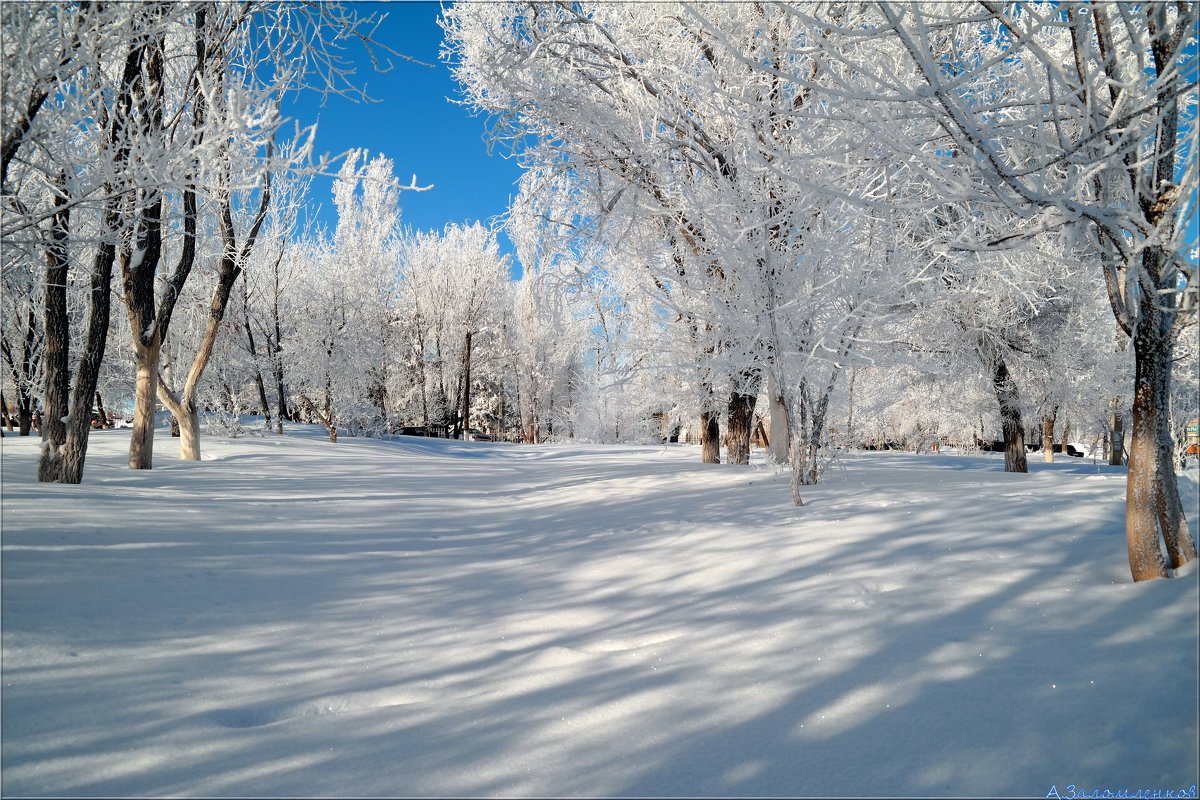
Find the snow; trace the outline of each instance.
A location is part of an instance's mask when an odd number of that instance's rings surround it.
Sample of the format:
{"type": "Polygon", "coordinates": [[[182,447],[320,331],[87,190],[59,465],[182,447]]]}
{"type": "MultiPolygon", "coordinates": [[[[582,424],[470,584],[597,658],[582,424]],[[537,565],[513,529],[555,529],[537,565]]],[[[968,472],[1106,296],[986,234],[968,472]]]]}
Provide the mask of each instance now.
{"type": "MultiPolygon", "coordinates": [[[[1197,783],[1198,570],[1189,565],[1178,580],[1131,584],[1123,539],[1123,472],[1076,459],[1030,464],[1030,476],[1003,474],[1001,456],[852,454],[807,492],[804,509],[790,506],[787,477],[767,467],[703,466],[694,447],[524,446],[419,439],[322,441],[323,430],[296,426],[284,437],[205,438],[205,463],[177,462],[169,442],[160,442],[153,472],[125,469],[129,431],[93,431],[84,485],[37,485],[37,439],[3,438],[3,791],[5,795],[231,796],[1034,795],[1076,787],[1179,790],[1197,783]]],[[[1187,509],[1197,509],[1197,472],[1181,481],[1187,509]]]]}

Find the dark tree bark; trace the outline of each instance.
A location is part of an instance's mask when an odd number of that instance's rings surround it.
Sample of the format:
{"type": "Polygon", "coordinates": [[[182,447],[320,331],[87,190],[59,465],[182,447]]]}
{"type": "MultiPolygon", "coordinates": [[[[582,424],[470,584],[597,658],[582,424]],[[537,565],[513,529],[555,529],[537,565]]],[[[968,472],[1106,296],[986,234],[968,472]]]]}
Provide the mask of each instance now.
{"type": "Polygon", "coordinates": [[[324,420],[329,432],[329,439],[330,443],[337,443],[338,439],[338,434],[335,416],[334,415],[333,400],[331,383],[328,379],[325,387],[324,408],[324,420]]]}
{"type": "Polygon", "coordinates": [[[727,460],[728,464],[749,465],[750,443],[753,431],[753,417],[758,393],[751,391],[742,392],[734,390],[731,394],[727,407],[727,433],[728,439],[727,460]]]}
{"type": "Polygon", "coordinates": [[[720,429],[719,414],[711,411],[702,411],[700,415],[700,432],[702,463],[711,464],[720,464],[720,429]]]}
{"type": "Polygon", "coordinates": [[[103,402],[101,392],[95,391],[95,401],[100,425],[104,430],[112,429],[113,425],[109,416],[106,412],[103,402]]]}
{"type": "Polygon", "coordinates": [[[35,84],[31,89],[24,108],[19,111],[16,119],[0,145],[0,186],[7,187],[7,180],[8,170],[12,161],[29,131],[35,118],[49,96],[49,92],[44,87],[35,84]]]}
{"type": "Polygon", "coordinates": [[[450,438],[454,439],[461,438],[464,422],[462,416],[463,380],[464,376],[461,370],[457,377],[455,396],[452,407],[448,412],[450,419],[450,438]]]}
{"type": "Polygon", "coordinates": [[[1024,473],[1028,472],[1025,448],[1024,431],[1019,394],[1016,385],[1008,371],[1007,365],[1002,357],[997,357],[993,369],[993,388],[999,405],[1005,449],[1005,472],[1024,473]]]}
{"type": "MultiPolygon", "coordinates": [[[[69,352],[70,336],[67,303],[67,286],[69,267],[67,244],[70,216],[69,209],[63,208],[55,214],[52,223],[51,244],[46,255],[47,264],[45,272],[45,377],[44,406],[47,417],[42,426],[43,450],[39,464],[38,477],[41,482],[79,483],[81,475],[74,479],[74,471],[67,468],[63,459],[66,442],[66,419],[69,412],[69,352]]],[[[105,253],[103,246],[97,254],[98,259],[105,253]]]]}
{"type": "Polygon", "coordinates": [[[1196,557],[1196,548],[1188,529],[1177,485],[1169,424],[1168,404],[1173,348],[1167,320],[1158,307],[1158,297],[1143,292],[1140,324],[1133,338],[1135,361],[1135,382],[1132,429],[1128,465],[1126,512],[1127,545],[1132,577],[1137,581],[1168,576],[1159,542],[1165,543],[1171,568],[1178,568],[1196,557]]]}
{"type": "MultiPolygon", "coordinates": [[[[69,319],[67,314],[66,285],[68,266],[67,241],[69,226],[69,210],[65,207],[66,197],[63,193],[59,199],[63,205],[54,215],[51,245],[47,254],[47,289],[45,314],[46,353],[45,360],[45,414],[41,426],[44,447],[38,469],[39,482],[81,483],[90,429],[90,410],[106,346],[111,310],[110,286],[115,259],[115,248],[110,239],[102,241],[96,251],[91,272],[87,326],[83,349],[76,370],[73,393],[69,394],[71,384],[68,366],[69,319]]],[[[104,214],[105,230],[111,233],[117,229],[120,219],[113,200],[104,214]]]]}
{"type": "Polygon", "coordinates": [[[1124,416],[1119,407],[1119,400],[1114,397],[1112,408],[1109,459],[1109,464],[1113,466],[1120,466],[1125,464],[1124,453],[1124,438],[1125,434],[1124,423],[1124,416]]]}
{"type": "Polygon", "coordinates": [[[18,432],[20,436],[29,436],[32,432],[34,416],[34,409],[33,405],[35,401],[31,395],[27,403],[20,403],[17,408],[17,420],[18,432]]]}
{"type": "Polygon", "coordinates": [[[272,328],[267,337],[267,348],[272,360],[273,374],[277,403],[276,433],[283,434],[283,421],[295,421],[295,415],[289,412],[285,387],[283,363],[281,352],[282,346],[281,324],[279,303],[281,292],[279,267],[282,259],[282,250],[279,258],[277,258],[273,268],[272,328]]]}
{"type": "Polygon", "coordinates": [[[1053,463],[1054,459],[1054,439],[1055,415],[1054,413],[1043,416],[1042,437],[1043,456],[1045,463],[1053,463]]]}
{"type": "Polygon", "coordinates": [[[461,415],[464,441],[468,439],[470,434],[471,374],[472,331],[468,330],[465,335],[463,362],[462,397],[461,415]]]}
{"type": "Polygon", "coordinates": [[[262,373],[259,364],[258,351],[248,308],[249,303],[246,273],[243,271],[242,292],[242,319],[247,338],[247,342],[253,368],[256,388],[258,393],[261,411],[264,417],[265,427],[269,429],[272,424],[271,410],[262,373]]]}
{"type": "Polygon", "coordinates": [[[284,385],[283,367],[277,353],[275,355],[276,360],[274,374],[277,403],[276,426],[276,433],[283,434],[283,420],[294,421],[294,414],[289,413],[286,403],[286,393],[284,385]]]}

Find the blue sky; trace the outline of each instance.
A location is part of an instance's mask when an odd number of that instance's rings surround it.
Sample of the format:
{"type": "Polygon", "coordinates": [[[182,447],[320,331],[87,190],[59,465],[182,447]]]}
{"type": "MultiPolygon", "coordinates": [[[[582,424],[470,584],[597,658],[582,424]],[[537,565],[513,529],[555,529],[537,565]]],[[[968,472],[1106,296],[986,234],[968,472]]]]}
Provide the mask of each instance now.
{"type": "MultiPolygon", "coordinates": [[[[405,192],[401,194],[402,225],[417,230],[441,230],[449,222],[486,221],[505,211],[520,173],[515,161],[497,153],[489,157],[484,139],[485,119],[452,102],[459,97],[457,85],[439,55],[443,34],[436,21],[442,9],[438,2],[364,2],[351,4],[360,15],[387,14],[374,38],[396,51],[428,64],[433,68],[392,57],[392,71],[378,74],[366,52],[356,45],[348,50],[359,71],[354,81],[379,102],[359,103],[331,95],[322,106],[316,93],[308,92],[284,107],[284,114],[304,124],[318,123],[315,150],[336,155],[352,148],[366,148],[373,156],[382,153],[393,160],[397,177],[406,185],[415,173],[419,185],[435,185],[428,192],[405,192]]],[[[320,205],[318,218],[331,230],[337,218],[332,205],[331,178],[315,178],[310,198],[313,206],[320,205]]],[[[1200,242],[1200,220],[1194,210],[1185,221],[1191,243],[1200,242]]],[[[508,239],[500,234],[501,250],[512,253],[508,239]]],[[[521,269],[514,262],[514,277],[521,269]]]]}
{"type": "MultiPolygon", "coordinates": [[[[393,70],[378,74],[364,49],[356,45],[348,51],[359,70],[354,82],[379,102],[365,104],[330,96],[322,106],[316,93],[306,93],[283,110],[286,115],[304,124],[318,123],[314,150],[337,155],[351,148],[367,148],[373,156],[381,153],[392,159],[397,177],[406,185],[416,173],[418,186],[435,185],[427,192],[403,192],[400,197],[402,225],[418,230],[440,230],[449,222],[485,221],[505,211],[520,173],[515,161],[498,153],[489,157],[484,139],[485,118],[472,116],[469,110],[450,101],[459,97],[457,86],[447,66],[438,58],[443,34],[436,22],[441,10],[440,3],[398,2],[390,3],[355,3],[352,7],[362,16],[385,12],[387,17],[375,34],[376,40],[403,54],[431,65],[433,69],[393,57],[393,70]]],[[[313,182],[311,201],[322,205],[319,217],[331,230],[336,218],[332,205],[331,179],[318,177],[313,182]]],[[[502,248],[511,253],[507,240],[502,238],[502,248]]]]}

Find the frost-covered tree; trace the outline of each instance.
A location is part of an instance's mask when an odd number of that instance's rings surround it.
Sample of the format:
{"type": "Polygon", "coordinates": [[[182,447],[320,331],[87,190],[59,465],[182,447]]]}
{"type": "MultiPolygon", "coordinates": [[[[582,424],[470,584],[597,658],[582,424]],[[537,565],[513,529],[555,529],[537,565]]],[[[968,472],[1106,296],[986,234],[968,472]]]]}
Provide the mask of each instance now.
{"type": "Polygon", "coordinates": [[[761,5],[706,6],[703,16],[677,5],[512,4],[456,7],[446,14],[447,39],[470,103],[496,117],[495,135],[513,143],[529,168],[551,179],[572,181],[583,209],[576,213],[593,238],[609,237],[625,251],[624,269],[645,272],[653,284],[659,310],[688,332],[701,366],[696,382],[705,462],[717,460],[719,416],[726,417],[729,462],[747,462],[755,402],[765,374],[773,380],[772,402],[793,412],[782,436],[799,438],[796,486],[815,480],[828,395],[866,317],[884,313],[891,300],[881,300],[905,282],[913,264],[885,257],[887,243],[868,201],[890,174],[868,151],[848,169],[849,132],[831,115],[814,110],[814,128],[800,131],[789,114],[810,105],[811,94],[746,65],[788,60],[791,67],[820,68],[811,58],[790,54],[786,48],[805,35],[791,16],[761,5]]]}
{"type": "Polygon", "coordinates": [[[1200,8],[1195,2],[1128,4],[982,3],[977,5],[861,4],[836,21],[817,8],[795,7],[790,13],[824,27],[824,35],[808,45],[836,55],[854,70],[836,83],[806,74],[789,74],[791,83],[818,87],[871,131],[880,144],[917,158],[937,200],[990,206],[985,226],[968,225],[946,234],[946,246],[959,249],[1011,248],[1047,232],[1074,229],[1091,240],[1100,267],[1093,278],[1105,287],[1116,324],[1131,339],[1135,368],[1126,522],[1130,566],[1135,580],[1167,576],[1161,543],[1173,568],[1196,557],[1175,480],[1167,407],[1173,346],[1195,312],[1200,273],[1185,254],[1196,192],[1196,148],[1188,146],[1187,125],[1194,125],[1196,29],[1200,8]],[[889,122],[899,114],[927,120],[933,135],[921,142],[897,137],[889,122]]]}
{"type": "Polygon", "coordinates": [[[155,179],[134,168],[135,154],[151,121],[145,113],[158,67],[151,44],[181,12],[176,8],[137,6],[39,6],[12,4],[4,8],[4,128],[1,173],[4,197],[2,229],[5,251],[24,251],[31,260],[43,264],[44,393],[43,450],[38,469],[39,481],[77,483],[81,480],[96,385],[107,342],[111,305],[110,282],[119,251],[132,234],[132,204],[136,193],[155,179]],[[71,286],[87,283],[79,314],[71,312],[71,286]],[[86,317],[84,337],[72,337],[72,320],[86,317]]]}
{"type": "MultiPolygon", "coordinates": [[[[696,84],[677,80],[704,55],[690,33],[656,6],[600,6],[519,4],[458,6],[445,13],[447,40],[456,60],[456,72],[473,104],[499,118],[496,133],[520,145],[526,165],[550,176],[572,177],[593,189],[591,216],[612,212],[622,203],[625,214],[642,212],[663,221],[667,234],[701,247],[705,234],[688,216],[691,208],[672,192],[672,179],[729,182],[735,175],[725,143],[715,139],[697,105],[696,84]]],[[[752,393],[738,393],[738,404],[752,393]]]]}
{"type": "Polygon", "coordinates": [[[0,289],[0,367],[3,371],[0,381],[5,390],[0,409],[8,429],[12,430],[8,404],[10,400],[15,408],[18,430],[23,437],[30,434],[35,410],[41,393],[43,355],[44,351],[43,285],[36,266],[25,248],[5,249],[0,289]]]}
{"type": "Polygon", "coordinates": [[[462,435],[470,425],[471,395],[477,376],[471,376],[481,333],[489,332],[489,339],[500,340],[509,271],[507,258],[500,253],[494,232],[479,223],[464,225],[450,223],[441,233],[419,232],[407,238],[400,257],[401,273],[397,317],[403,330],[404,347],[408,348],[420,377],[414,381],[419,395],[423,423],[447,427],[452,436],[462,435]]]}
{"type": "Polygon", "coordinates": [[[292,285],[291,309],[295,328],[283,350],[292,378],[292,389],[308,415],[328,426],[330,442],[337,442],[339,428],[356,431],[381,429],[387,422],[379,401],[388,344],[397,261],[396,247],[399,218],[399,183],[394,176],[392,162],[382,155],[367,161],[365,153],[357,150],[344,161],[332,191],[339,218],[330,239],[310,239],[302,257],[304,267],[292,285]]]}
{"type": "Polygon", "coordinates": [[[524,441],[536,442],[554,436],[597,441],[617,441],[636,429],[621,414],[637,414],[641,404],[612,396],[627,385],[629,303],[605,263],[612,254],[601,238],[580,230],[589,224],[583,216],[591,207],[575,182],[532,169],[521,180],[521,190],[509,209],[506,228],[523,273],[514,288],[512,313],[506,331],[513,376],[512,383],[524,441]]]}
{"type": "MultiPolygon", "coordinates": [[[[131,442],[131,466],[149,467],[152,462],[153,404],[157,389],[158,356],[178,297],[192,270],[200,215],[226,220],[235,215],[236,191],[264,187],[263,150],[281,123],[272,103],[284,89],[316,85],[327,91],[352,92],[340,54],[343,34],[364,22],[335,4],[317,7],[251,3],[233,6],[202,2],[44,6],[11,3],[4,8],[4,123],[0,180],[4,184],[3,235],[5,248],[23,248],[45,265],[45,443],[39,474],[41,480],[78,482],[81,478],[94,393],[108,338],[112,274],[118,271],[138,364],[136,425],[131,442]],[[87,283],[78,315],[71,310],[70,288],[87,283]],[[83,336],[73,334],[72,316],[86,318],[83,336]]],[[[231,264],[245,251],[245,239],[229,250],[231,264]]]]}
{"type": "Polygon", "coordinates": [[[307,175],[293,175],[274,181],[272,199],[260,238],[261,244],[253,249],[242,273],[241,298],[242,336],[250,363],[255,391],[266,428],[282,434],[284,421],[291,419],[285,382],[285,361],[282,355],[288,286],[295,272],[302,246],[298,243],[309,235],[299,229],[299,218],[302,200],[306,198],[312,181],[307,175]]]}

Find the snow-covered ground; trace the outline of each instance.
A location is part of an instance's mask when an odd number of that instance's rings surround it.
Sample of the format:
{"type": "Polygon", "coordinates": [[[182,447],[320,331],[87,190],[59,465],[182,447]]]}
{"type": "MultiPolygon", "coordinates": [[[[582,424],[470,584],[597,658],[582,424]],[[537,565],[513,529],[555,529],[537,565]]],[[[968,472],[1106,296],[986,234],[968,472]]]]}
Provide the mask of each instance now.
{"type": "MultiPolygon", "coordinates": [[[[1123,473],[1065,457],[1051,467],[1031,459],[1031,475],[1005,475],[1000,456],[862,454],[842,460],[800,509],[790,506],[786,478],[765,467],[701,466],[692,447],[513,446],[428,440],[323,442],[319,431],[298,429],[284,437],[204,439],[205,463],[178,462],[175,441],[159,439],[153,472],[124,468],[128,431],[95,432],[82,487],[35,484],[36,439],[2,439],[3,795],[311,796],[422,795],[1036,795],[1097,790],[1179,790],[1197,783],[1198,572],[1190,564],[1181,580],[1131,584],[1123,542],[1123,473]]],[[[1196,471],[1182,481],[1188,509],[1196,517],[1196,471]]]]}

